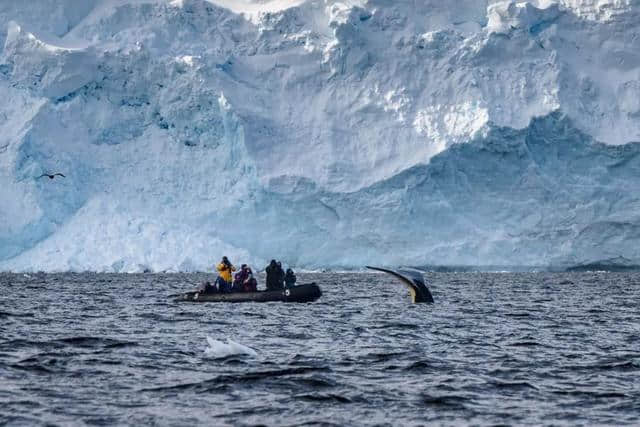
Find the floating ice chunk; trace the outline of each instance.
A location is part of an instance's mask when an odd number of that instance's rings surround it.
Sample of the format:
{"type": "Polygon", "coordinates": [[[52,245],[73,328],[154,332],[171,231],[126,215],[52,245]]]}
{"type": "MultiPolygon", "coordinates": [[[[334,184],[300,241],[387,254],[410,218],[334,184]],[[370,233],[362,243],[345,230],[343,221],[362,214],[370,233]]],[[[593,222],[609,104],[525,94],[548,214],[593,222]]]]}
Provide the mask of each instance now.
{"type": "Polygon", "coordinates": [[[212,358],[223,358],[235,355],[246,355],[255,357],[259,354],[255,350],[251,348],[231,340],[227,338],[227,342],[219,341],[207,336],[206,338],[209,346],[205,350],[205,356],[212,358]]]}

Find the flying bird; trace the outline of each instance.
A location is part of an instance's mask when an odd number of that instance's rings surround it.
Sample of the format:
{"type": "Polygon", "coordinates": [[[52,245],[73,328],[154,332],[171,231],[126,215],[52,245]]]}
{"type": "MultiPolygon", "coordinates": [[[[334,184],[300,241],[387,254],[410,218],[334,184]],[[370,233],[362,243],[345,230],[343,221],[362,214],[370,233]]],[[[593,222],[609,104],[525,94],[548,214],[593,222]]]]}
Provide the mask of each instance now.
{"type": "Polygon", "coordinates": [[[55,176],[60,176],[64,178],[66,178],[64,174],[60,173],[50,174],[44,173],[40,176],[36,178],[38,179],[46,176],[47,177],[50,179],[54,179],[55,176]]]}

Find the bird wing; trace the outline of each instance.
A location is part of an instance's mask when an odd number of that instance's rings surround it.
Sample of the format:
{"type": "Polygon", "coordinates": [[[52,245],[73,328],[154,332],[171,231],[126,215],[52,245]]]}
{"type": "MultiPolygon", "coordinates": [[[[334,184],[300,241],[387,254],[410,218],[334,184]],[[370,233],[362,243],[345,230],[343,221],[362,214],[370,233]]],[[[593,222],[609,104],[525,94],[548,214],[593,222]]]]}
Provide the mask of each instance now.
{"type": "Polygon", "coordinates": [[[43,178],[41,177],[49,176],[47,174],[43,173],[43,174],[37,177],[36,179],[43,178]]]}
{"type": "Polygon", "coordinates": [[[62,177],[66,177],[65,178],[67,177],[63,174],[61,173],[58,173],[54,174],[54,176],[58,175],[62,177]]]}

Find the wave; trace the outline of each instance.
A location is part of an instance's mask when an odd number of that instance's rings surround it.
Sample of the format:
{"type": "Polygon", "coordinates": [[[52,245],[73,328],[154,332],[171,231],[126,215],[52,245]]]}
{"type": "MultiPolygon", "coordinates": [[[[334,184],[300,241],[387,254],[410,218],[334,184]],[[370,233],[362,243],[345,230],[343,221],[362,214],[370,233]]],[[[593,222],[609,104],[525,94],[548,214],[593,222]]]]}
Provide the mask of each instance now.
{"type": "Polygon", "coordinates": [[[159,392],[182,390],[192,390],[198,392],[202,392],[218,390],[226,390],[233,384],[252,384],[257,382],[266,381],[273,379],[291,377],[292,381],[303,383],[309,387],[334,387],[335,383],[319,379],[304,377],[300,376],[321,371],[327,372],[332,370],[327,366],[320,366],[316,367],[308,366],[309,367],[287,368],[283,369],[251,372],[236,374],[224,375],[220,375],[213,378],[195,382],[146,388],[143,388],[138,391],[159,392]]]}
{"type": "Polygon", "coordinates": [[[43,341],[23,339],[13,339],[0,344],[0,348],[6,348],[10,349],[30,347],[39,348],[61,348],[66,347],[89,348],[96,348],[113,349],[138,345],[136,342],[120,340],[106,337],[82,336],[58,338],[43,341]]]}

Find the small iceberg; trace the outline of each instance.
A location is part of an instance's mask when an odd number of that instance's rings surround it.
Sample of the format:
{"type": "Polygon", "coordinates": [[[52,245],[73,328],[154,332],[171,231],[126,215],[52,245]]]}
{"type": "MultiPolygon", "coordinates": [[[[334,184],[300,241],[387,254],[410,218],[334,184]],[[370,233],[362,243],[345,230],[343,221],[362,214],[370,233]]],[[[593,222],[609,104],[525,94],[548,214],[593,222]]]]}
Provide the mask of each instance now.
{"type": "Polygon", "coordinates": [[[227,338],[227,342],[219,341],[207,336],[208,347],[205,350],[205,356],[212,358],[224,358],[235,355],[246,355],[255,357],[259,354],[255,350],[251,348],[231,340],[227,338]]]}

